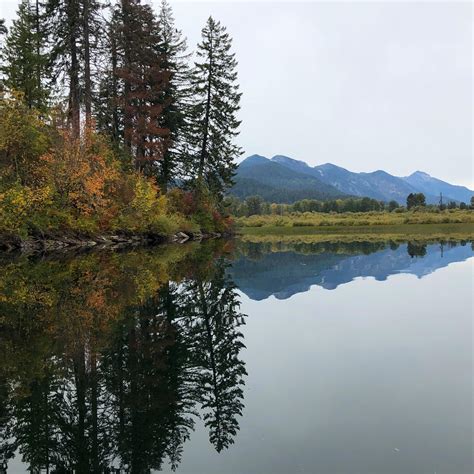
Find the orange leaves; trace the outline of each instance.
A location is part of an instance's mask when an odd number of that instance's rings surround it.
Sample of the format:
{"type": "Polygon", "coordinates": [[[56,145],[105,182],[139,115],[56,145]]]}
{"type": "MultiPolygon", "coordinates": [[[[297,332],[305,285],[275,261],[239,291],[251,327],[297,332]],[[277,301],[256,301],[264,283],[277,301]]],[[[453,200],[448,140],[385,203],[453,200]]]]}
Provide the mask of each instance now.
{"type": "Polygon", "coordinates": [[[42,156],[38,172],[41,180],[50,183],[54,189],[61,205],[71,207],[79,215],[88,216],[95,215],[99,217],[107,213],[119,173],[118,167],[112,160],[110,151],[99,136],[90,130],[85,130],[81,139],[74,139],[69,132],[63,132],[61,139],[52,151],[42,156]]]}

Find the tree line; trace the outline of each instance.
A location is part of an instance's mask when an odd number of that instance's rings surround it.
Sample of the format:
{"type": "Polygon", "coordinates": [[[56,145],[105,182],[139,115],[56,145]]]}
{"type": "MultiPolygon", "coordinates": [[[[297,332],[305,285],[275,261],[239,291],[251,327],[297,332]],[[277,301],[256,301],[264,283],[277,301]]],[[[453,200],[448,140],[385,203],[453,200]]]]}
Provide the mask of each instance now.
{"type": "Polygon", "coordinates": [[[231,214],[237,217],[256,215],[281,215],[296,212],[315,212],[324,213],[363,212],[393,210],[399,207],[397,201],[392,201],[388,204],[368,197],[330,200],[320,201],[322,200],[304,199],[291,204],[273,203],[266,202],[258,195],[250,196],[244,200],[240,200],[234,197],[228,197],[225,202],[231,214]]]}
{"type": "Polygon", "coordinates": [[[326,213],[371,212],[375,211],[380,212],[400,212],[406,209],[411,210],[417,208],[426,208],[433,209],[437,208],[441,210],[448,209],[474,209],[474,196],[471,200],[470,206],[463,202],[459,203],[451,201],[446,205],[435,206],[426,204],[425,196],[421,193],[417,193],[408,195],[406,207],[400,205],[397,201],[393,200],[386,202],[367,197],[329,200],[321,200],[305,199],[297,201],[291,204],[277,203],[271,203],[266,201],[259,195],[250,196],[243,200],[233,196],[226,197],[224,202],[231,215],[238,217],[244,217],[254,215],[282,215],[292,213],[302,213],[309,212],[326,213]]]}
{"type": "Polygon", "coordinates": [[[36,176],[30,168],[37,168],[39,160],[53,149],[63,143],[61,154],[98,135],[106,140],[108,147],[104,153],[112,155],[118,166],[129,173],[134,172],[152,180],[164,195],[170,188],[180,188],[199,196],[208,196],[217,208],[226,190],[232,183],[236,159],[242,152],[235,142],[240,122],[237,117],[241,95],[237,81],[237,61],[232,50],[232,40],[225,27],[210,16],[201,32],[201,40],[192,55],[182,32],[176,27],[171,6],[163,0],[158,12],[140,0],[21,0],[17,14],[8,32],[3,21],[0,26],[2,41],[0,56],[0,97],[3,119],[2,128],[9,131],[7,136],[0,136],[0,157],[3,169],[4,188],[17,182],[29,186],[36,176]],[[47,129],[46,138],[40,134],[47,129]]]}
{"type": "MultiPolygon", "coordinates": [[[[430,206],[432,207],[436,207],[440,210],[451,209],[462,209],[460,210],[474,209],[474,196],[472,196],[470,200],[470,204],[463,202],[459,202],[451,200],[447,202],[448,203],[443,202],[443,197],[441,192],[438,206],[430,206]]],[[[426,203],[426,196],[422,193],[411,193],[407,196],[406,203],[406,208],[410,210],[411,209],[419,207],[423,208],[427,206],[426,203]]]]}

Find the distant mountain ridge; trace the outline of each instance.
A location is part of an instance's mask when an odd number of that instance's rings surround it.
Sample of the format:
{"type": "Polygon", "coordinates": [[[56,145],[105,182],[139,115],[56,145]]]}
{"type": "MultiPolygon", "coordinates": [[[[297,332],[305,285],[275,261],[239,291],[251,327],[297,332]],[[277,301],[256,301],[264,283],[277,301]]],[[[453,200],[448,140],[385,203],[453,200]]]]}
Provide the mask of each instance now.
{"type": "Polygon", "coordinates": [[[420,192],[424,193],[428,203],[434,204],[439,202],[440,193],[442,193],[444,202],[453,201],[468,203],[474,192],[465,187],[454,185],[433,177],[421,171],[417,171],[408,177],[396,177],[382,170],[367,173],[356,173],[330,163],[311,167],[306,162],[293,159],[283,155],[277,155],[270,159],[260,155],[252,155],[242,161],[238,168],[235,185],[230,193],[242,198],[257,194],[261,195],[265,200],[275,202],[292,202],[302,199],[332,199],[352,196],[365,197],[386,201],[394,200],[401,204],[405,204],[408,194],[420,192]]]}
{"type": "Polygon", "coordinates": [[[325,183],[316,176],[295,170],[259,155],[252,155],[243,161],[239,166],[235,180],[235,184],[230,193],[240,198],[245,198],[251,195],[259,195],[267,201],[276,202],[292,202],[303,199],[334,199],[346,196],[332,185],[325,183]]]}

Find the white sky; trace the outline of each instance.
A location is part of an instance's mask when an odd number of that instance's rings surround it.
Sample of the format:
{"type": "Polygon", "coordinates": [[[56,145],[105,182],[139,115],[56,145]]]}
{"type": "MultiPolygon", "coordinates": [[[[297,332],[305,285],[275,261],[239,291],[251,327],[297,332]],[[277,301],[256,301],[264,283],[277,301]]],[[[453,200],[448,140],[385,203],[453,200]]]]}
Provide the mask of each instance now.
{"type": "MultiPolygon", "coordinates": [[[[385,170],[396,175],[406,175],[416,170],[422,170],[442,179],[474,188],[472,155],[473,119],[472,32],[474,27],[471,2],[285,2],[171,1],[178,27],[185,33],[192,48],[199,41],[200,30],[210,13],[227,26],[232,37],[239,62],[239,78],[243,94],[239,143],[245,150],[245,156],[255,153],[270,157],[280,153],[314,165],[329,162],[357,171],[385,170]]],[[[0,0],[0,16],[11,20],[16,8],[17,0],[0,0]]]]}

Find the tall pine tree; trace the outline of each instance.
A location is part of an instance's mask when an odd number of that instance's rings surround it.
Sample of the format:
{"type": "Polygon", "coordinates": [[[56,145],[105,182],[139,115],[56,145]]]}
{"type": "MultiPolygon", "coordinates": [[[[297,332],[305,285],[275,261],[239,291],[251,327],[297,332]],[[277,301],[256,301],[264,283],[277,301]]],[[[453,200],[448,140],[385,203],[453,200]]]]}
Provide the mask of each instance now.
{"type": "Polygon", "coordinates": [[[83,89],[83,99],[85,111],[85,122],[87,127],[91,126],[94,88],[96,81],[94,78],[94,61],[100,58],[98,46],[99,38],[103,33],[104,23],[100,15],[101,5],[98,0],[81,0],[82,14],[82,30],[81,47],[84,66],[83,79],[84,84],[83,89]]]}
{"type": "Polygon", "coordinates": [[[182,35],[181,31],[176,28],[171,7],[166,0],[162,0],[158,20],[161,62],[163,70],[168,72],[169,79],[164,90],[163,102],[167,104],[160,119],[162,126],[170,131],[169,147],[164,151],[162,159],[158,162],[158,182],[165,193],[170,184],[182,175],[182,163],[185,146],[185,134],[186,118],[190,101],[189,72],[188,60],[190,55],[187,51],[186,39],[182,35]]]}
{"type": "Polygon", "coordinates": [[[121,11],[119,6],[115,5],[112,9],[105,28],[101,50],[101,58],[100,77],[97,90],[93,97],[94,114],[97,128],[103,133],[108,136],[118,150],[123,143],[123,114],[119,102],[119,96],[123,95],[122,86],[119,80],[117,72],[119,65],[119,58],[118,51],[121,11]]]}
{"type": "Polygon", "coordinates": [[[53,65],[53,81],[62,85],[67,90],[68,114],[68,122],[74,136],[78,137],[80,133],[80,99],[81,95],[80,76],[81,65],[80,60],[81,18],[80,0],[47,0],[46,12],[49,19],[49,28],[51,47],[51,58],[53,65]]]}
{"type": "Polygon", "coordinates": [[[55,83],[59,82],[66,89],[68,105],[68,120],[74,136],[79,136],[81,121],[81,107],[85,106],[86,125],[90,125],[92,117],[93,87],[93,77],[92,64],[97,52],[95,45],[101,26],[99,0],[47,0],[46,7],[49,29],[49,37],[51,48],[51,58],[53,65],[53,79],[55,83]]]}
{"type": "Polygon", "coordinates": [[[125,148],[133,158],[136,168],[151,175],[158,161],[162,159],[170,143],[169,131],[161,121],[162,114],[169,105],[169,100],[164,93],[169,81],[170,73],[162,68],[162,58],[160,52],[160,39],[158,34],[159,28],[154,14],[150,6],[142,4],[139,0],[121,0],[121,8],[119,9],[117,30],[118,36],[117,47],[118,65],[116,72],[118,79],[123,83],[122,94],[119,98],[123,112],[123,134],[125,148]]]}
{"type": "Polygon", "coordinates": [[[191,124],[189,138],[190,153],[188,167],[191,178],[207,185],[212,193],[220,197],[231,184],[236,167],[235,160],[241,153],[241,149],[234,143],[234,138],[239,134],[237,130],[240,123],[237,118],[241,94],[237,82],[236,61],[235,54],[231,52],[232,41],[224,26],[210,17],[202,31],[202,42],[198,45],[197,54],[198,60],[195,64],[192,75],[193,106],[191,112],[191,124]]]}
{"type": "Polygon", "coordinates": [[[48,94],[47,86],[45,80],[48,75],[48,65],[49,57],[44,48],[46,37],[43,27],[43,18],[40,11],[38,1],[34,5],[28,0],[22,0],[19,6],[17,15],[6,39],[2,54],[2,71],[4,78],[4,84],[8,89],[22,93],[26,104],[31,108],[43,109],[46,105],[48,94]]]}

